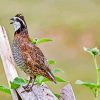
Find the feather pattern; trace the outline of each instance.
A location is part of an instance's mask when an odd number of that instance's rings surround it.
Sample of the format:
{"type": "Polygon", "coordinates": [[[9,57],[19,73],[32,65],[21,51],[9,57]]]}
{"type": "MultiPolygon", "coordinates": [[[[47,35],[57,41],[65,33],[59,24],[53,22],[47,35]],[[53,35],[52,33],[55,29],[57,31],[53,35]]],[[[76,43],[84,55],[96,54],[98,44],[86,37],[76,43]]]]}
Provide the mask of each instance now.
{"type": "Polygon", "coordinates": [[[14,40],[12,46],[12,50],[15,61],[17,65],[18,66],[22,69],[23,69],[24,72],[32,77],[39,75],[41,75],[56,83],[55,80],[54,76],[51,71],[47,62],[47,60],[40,49],[35,45],[31,43],[28,35],[28,31],[26,30],[19,34],[15,33],[14,40]]]}

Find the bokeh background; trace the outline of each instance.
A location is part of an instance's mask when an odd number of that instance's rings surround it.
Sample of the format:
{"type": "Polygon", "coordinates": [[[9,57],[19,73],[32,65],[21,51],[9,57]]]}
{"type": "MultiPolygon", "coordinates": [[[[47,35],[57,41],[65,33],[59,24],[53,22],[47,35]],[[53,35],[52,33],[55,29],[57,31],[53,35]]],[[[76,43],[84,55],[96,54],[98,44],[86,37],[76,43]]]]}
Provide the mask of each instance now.
{"type": "MultiPolygon", "coordinates": [[[[96,76],[95,69],[92,57],[88,54],[83,51],[83,47],[96,47],[100,48],[100,0],[0,0],[0,24],[4,26],[5,27],[8,34],[10,43],[12,42],[13,38],[14,29],[13,29],[12,25],[8,24],[10,23],[10,18],[18,13],[22,13],[25,17],[28,26],[29,32],[31,37],[36,38],[45,38],[43,37],[51,38],[55,41],[47,43],[46,43],[39,45],[39,46],[44,53],[47,58],[56,60],[56,65],[50,67],[52,68],[56,67],[61,69],[65,72],[63,73],[56,74],[61,77],[67,81],[70,81],[73,87],[77,100],[94,100],[93,95],[89,89],[83,86],[76,85],[75,82],[78,78],[84,81],[91,81],[96,82],[96,76]]],[[[0,62],[0,85],[3,85],[8,86],[6,78],[2,64],[2,62],[0,62]]],[[[59,89],[60,89],[67,84],[65,83],[58,83],[57,85],[53,84],[51,82],[47,85],[52,89],[53,92],[59,93],[59,89]]],[[[0,92],[0,100],[11,100],[11,96],[7,94],[0,92]]],[[[100,66],[100,57],[98,57],[98,63],[100,66]]],[[[19,70],[20,76],[25,76],[19,70]]]]}

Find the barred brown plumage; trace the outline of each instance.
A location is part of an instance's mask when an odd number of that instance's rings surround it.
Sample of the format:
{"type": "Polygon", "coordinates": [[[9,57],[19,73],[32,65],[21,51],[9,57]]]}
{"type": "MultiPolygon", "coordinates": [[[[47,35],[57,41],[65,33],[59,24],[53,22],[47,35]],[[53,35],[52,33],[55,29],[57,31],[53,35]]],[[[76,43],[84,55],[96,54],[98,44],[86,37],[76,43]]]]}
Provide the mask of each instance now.
{"type": "Polygon", "coordinates": [[[26,87],[27,89],[28,87],[28,86],[32,79],[34,79],[34,81],[37,75],[41,75],[47,78],[55,83],[56,83],[55,78],[51,71],[47,62],[47,60],[41,50],[35,45],[31,43],[28,32],[26,23],[24,19],[24,16],[20,15],[22,14],[17,14],[16,16],[11,19],[13,21],[10,23],[14,25],[15,32],[14,35],[14,39],[12,45],[12,50],[13,56],[17,66],[19,66],[19,68],[21,68],[26,74],[30,76],[30,80],[26,87]]]}

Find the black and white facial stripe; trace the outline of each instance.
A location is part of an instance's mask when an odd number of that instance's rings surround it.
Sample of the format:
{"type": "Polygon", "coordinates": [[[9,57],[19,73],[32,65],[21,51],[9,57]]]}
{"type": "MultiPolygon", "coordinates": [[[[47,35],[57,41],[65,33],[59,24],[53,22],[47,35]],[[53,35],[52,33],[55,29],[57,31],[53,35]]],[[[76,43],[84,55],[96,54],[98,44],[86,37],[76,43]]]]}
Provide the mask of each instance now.
{"type": "Polygon", "coordinates": [[[16,17],[16,16],[11,19],[12,20],[11,24],[13,24],[15,32],[19,32],[22,31],[27,28],[27,26],[24,20],[19,17],[16,17]]]}

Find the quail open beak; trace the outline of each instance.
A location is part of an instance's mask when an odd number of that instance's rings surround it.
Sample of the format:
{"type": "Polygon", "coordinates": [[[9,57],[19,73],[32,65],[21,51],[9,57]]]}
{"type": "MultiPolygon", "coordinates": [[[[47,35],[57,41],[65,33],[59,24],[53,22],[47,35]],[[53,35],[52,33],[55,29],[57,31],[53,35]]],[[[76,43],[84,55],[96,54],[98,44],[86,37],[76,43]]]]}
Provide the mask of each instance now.
{"type": "Polygon", "coordinates": [[[14,20],[14,18],[9,19],[11,20],[10,24],[13,24],[14,20]]]}

